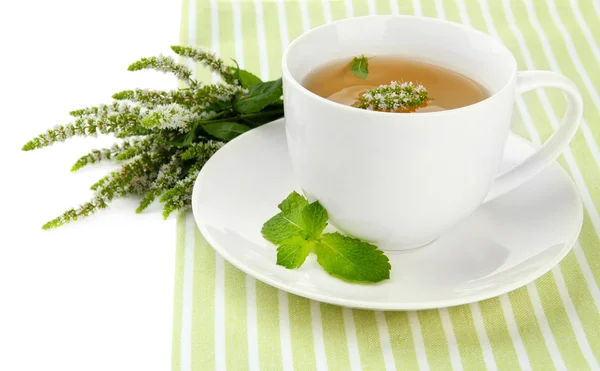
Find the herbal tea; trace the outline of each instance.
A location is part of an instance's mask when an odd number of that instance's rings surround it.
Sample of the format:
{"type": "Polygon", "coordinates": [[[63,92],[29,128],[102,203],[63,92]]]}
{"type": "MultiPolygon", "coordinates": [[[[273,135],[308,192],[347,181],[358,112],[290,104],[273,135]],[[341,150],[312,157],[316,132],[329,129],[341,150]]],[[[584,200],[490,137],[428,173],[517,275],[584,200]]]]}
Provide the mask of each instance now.
{"type": "Polygon", "coordinates": [[[427,63],[396,57],[357,57],[350,64],[347,60],[331,63],[309,74],[303,83],[304,87],[316,94],[332,101],[351,106],[373,110],[396,112],[427,112],[448,110],[467,106],[486,99],[489,95],[485,88],[470,78],[447,69],[427,63]],[[365,67],[368,62],[368,73],[365,67]]]}

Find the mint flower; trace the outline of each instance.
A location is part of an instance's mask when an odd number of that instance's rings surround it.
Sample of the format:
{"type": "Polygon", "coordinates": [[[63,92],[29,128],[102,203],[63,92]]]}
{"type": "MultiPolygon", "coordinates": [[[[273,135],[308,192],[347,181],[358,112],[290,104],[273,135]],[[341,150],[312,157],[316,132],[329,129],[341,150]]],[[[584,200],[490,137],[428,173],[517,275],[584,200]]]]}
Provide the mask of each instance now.
{"type": "Polygon", "coordinates": [[[204,163],[226,143],[219,141],[209,140],[205,142],[196,143],[188,147],[186,151],[182,153],[181,158],[187,160],[193,159],[204,163]]]}
{"type": "Polygon", "coordinates": [[[393,81],[388,85],[381,85],[377,88],[371,89],[362,95],[357,103],[358,108],[375,111],[390,112],[413,112],[418,108],[426,105],[430,99],[427,95],[427,90],[421,85],[414,86],[412,82],[404,82],[400,83],[393,81]]]}
{"type": "Polygon", "coordinates": [[[173,73],[176,77],[190,85],[196,84],[191,78],[192,72],[189,68],[176,62],[173,58],[169,56],[160,55],[157,57],[143,58],[136,62],[135,62],[128,67],[128,71],[137,71],[147,69],[151,69],[165,73],[173,73]]]}
{"type": "Polygon", "coordinates": [[[179,46],[172,46],[171,49],[178,55],[189,58],[198,63],[202,64],[210,70],[218,74],[228,83],[234,83],[234,75],[233,68],[225,65],[224,62],[213,53],[198,48],[179,46]]]}
{"type": "Polygon", "coordinates": [[[67,139],[77,136],[95,136],[99,134],[106,134],[113,133],[120,137],[124,137],[132,135],[142,135],[146,132],[142,126],[138,123],[138,119],[144,116],[145,112],[138,108],[133,108],[128,106],[123,106],[123,111],[114,111],[106,106],[95,107],[91,109],[86,109],[76,113],[79,116],[71,123],[61,126],[56,126],[45,133],[41,134],[24,145],[22,150],[27,151],[48,146],[58,142],[63,142],[67,139]]]}
{"type": "Polygon", "coordinates": [[[149,114],[142,120],[142,124],[149,128],[170,129],[174,129],[182,131],[188,128],[191,121],[198,119],[200,115],[176,103],[172,103],[165,105],[159,105],[149,111],[149,114]]]}
{"type": "Polygon", "coordinates": [[[109,160],[114,158],[131,147],[131,142],[125,141],[121,144],[115,144],[110,148],[106,148],[98,150],[96,149],[91,150],[89,153],[79,158],[76,162],[71,169],[72,172],[76,171],[88,165],[89,164],[93,164],[102,160],[109,160]]]}
{"type": "Polygon", "coordinates": [[[168,189],[174,186],[180,179],[180,177],[183,172],[183,162],[179,152],[172,156],[169,162],[161,166],[159,170],[156,178],[145,195],[140,204],[136,210],[136,213],[140,213],[148,207],[154,200],[168,189]]]}
{"type": "Polygon", "coordinates": [[[126,90],[113,95],[113,99],[120,100],[127,100],[132,101],[144,107],[152,107],[156,105],[164,105],[174,103],[189,107],[195,104],[195,91],[188,89],[185,90],[181,89],[179,90],[163,91],[144,89],[136,89],[134,90],[126,90]]]}

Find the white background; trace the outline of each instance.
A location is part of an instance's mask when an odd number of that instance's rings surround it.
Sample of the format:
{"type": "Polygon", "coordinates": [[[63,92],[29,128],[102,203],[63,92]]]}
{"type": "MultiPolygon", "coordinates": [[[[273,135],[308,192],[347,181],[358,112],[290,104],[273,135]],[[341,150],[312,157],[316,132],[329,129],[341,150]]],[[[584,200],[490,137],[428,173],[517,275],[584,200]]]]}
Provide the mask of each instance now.
{"type": "Polygon", "coordinates": [[[111,145],[112,139],[76,139],[38,151],[21,152],[22,145],[35,135],[55,125],[69,122],[69,110],[111,101],[113,92],[135,87],[172,88],[176,83],[171,77],[151,72],[127,72],[127,66],[140,57],[169,53],[169,46],[178,43],[181,2],[162,0],[101,0],[87,1],[65,0],[0,0],[0,267],[0,370],[168,370],[170,366],[175,240],[175,219],[163,221],[158,206],[141,215],[134,214],[134,201],[116,201],[111,208],[85,220],[50,231],[41,231],[41,225],[70,207],[79,205],[92,196],[89,186],[114,167],[93,165],[74,174],[69,171],[75,160],[90,149],[111,145]]]}

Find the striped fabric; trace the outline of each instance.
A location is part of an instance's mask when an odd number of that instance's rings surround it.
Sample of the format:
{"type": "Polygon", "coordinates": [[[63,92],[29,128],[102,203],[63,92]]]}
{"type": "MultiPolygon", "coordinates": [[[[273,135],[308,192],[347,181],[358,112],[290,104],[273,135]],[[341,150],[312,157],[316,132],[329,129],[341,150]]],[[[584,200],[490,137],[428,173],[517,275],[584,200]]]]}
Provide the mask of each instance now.
{"type": "MultiPolygon", "coordinates": [[[[414,312],[380,312],[348,309],[312,301],[280,291],[255,280],[233,267],[216,254],[197,230],[190,215],[180,215],[177,222],[177,247],[172,366],[174,370],[429,370],[564,370],[600,370],[600,151],[600,2],[596,0],[489,0],[485,1],[447,0],[184,0],[180,43],[206,46],[227,59],[234,58],[245,68],[268,80],[280,76],[280,57],[287,44],[301,33],[320,24],[347,17],[371,14],[411,14],[440,18],[471,25],[498,38],[512,50],[521,70],[547,69],[566,74],[580,87],[585,105],[584,121],[570,148],[558,161],[570,174],[580,190],[585,207],[583,231],[572,252],[553,270],[536,281],[507,295],[473,304],[445,309],[414,312]]],[[[517,98],[513,131],[539,145],[551,135],[566,107],[561,93],[553,90],[538,90],[517,98]]]]}

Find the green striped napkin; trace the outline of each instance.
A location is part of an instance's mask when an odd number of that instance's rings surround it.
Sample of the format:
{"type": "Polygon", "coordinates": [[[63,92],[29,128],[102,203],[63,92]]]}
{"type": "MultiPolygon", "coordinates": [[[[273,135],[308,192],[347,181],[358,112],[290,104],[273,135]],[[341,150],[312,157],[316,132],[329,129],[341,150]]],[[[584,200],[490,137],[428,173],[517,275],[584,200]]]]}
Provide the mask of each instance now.
{"type": "MultiPolygon", "coordinates": [[[[183,0],[181,43],[206,46],[226,59],[234,58],[245,68],[267,80],[280,76],[280,57],[287,44],[301,33],[320,24],[347,17],[371,14],[412,14],[441,18],[470,25],[501,39],[513,52],[521,69],[550,69],[565,74],[579,86],[585,102],[584,120],[570,148],[558,162],[571,174],[581,193],[585,207],[583,231],[573,250],[556,268],[533,283],[506,295],[470,305],[438,310],[411,312],[380,312],[348,309],[312,301],[280,291],[248,277],[216,255],[197,230],[190,215],[180,215],[177,224],[177,252],[173,344],[173,370],[389,370],[400,369],[469,370],[500,369],[507,370],[600,369],[600,187],[600,47],[600,5],[599,1],[555,0],[526,1],[404,0],[183,0]]],[[[565,109],[562,93],[552,90],[540,90],[518,97],[513,131],[539,145],[551,135],[565,109]]]]}

